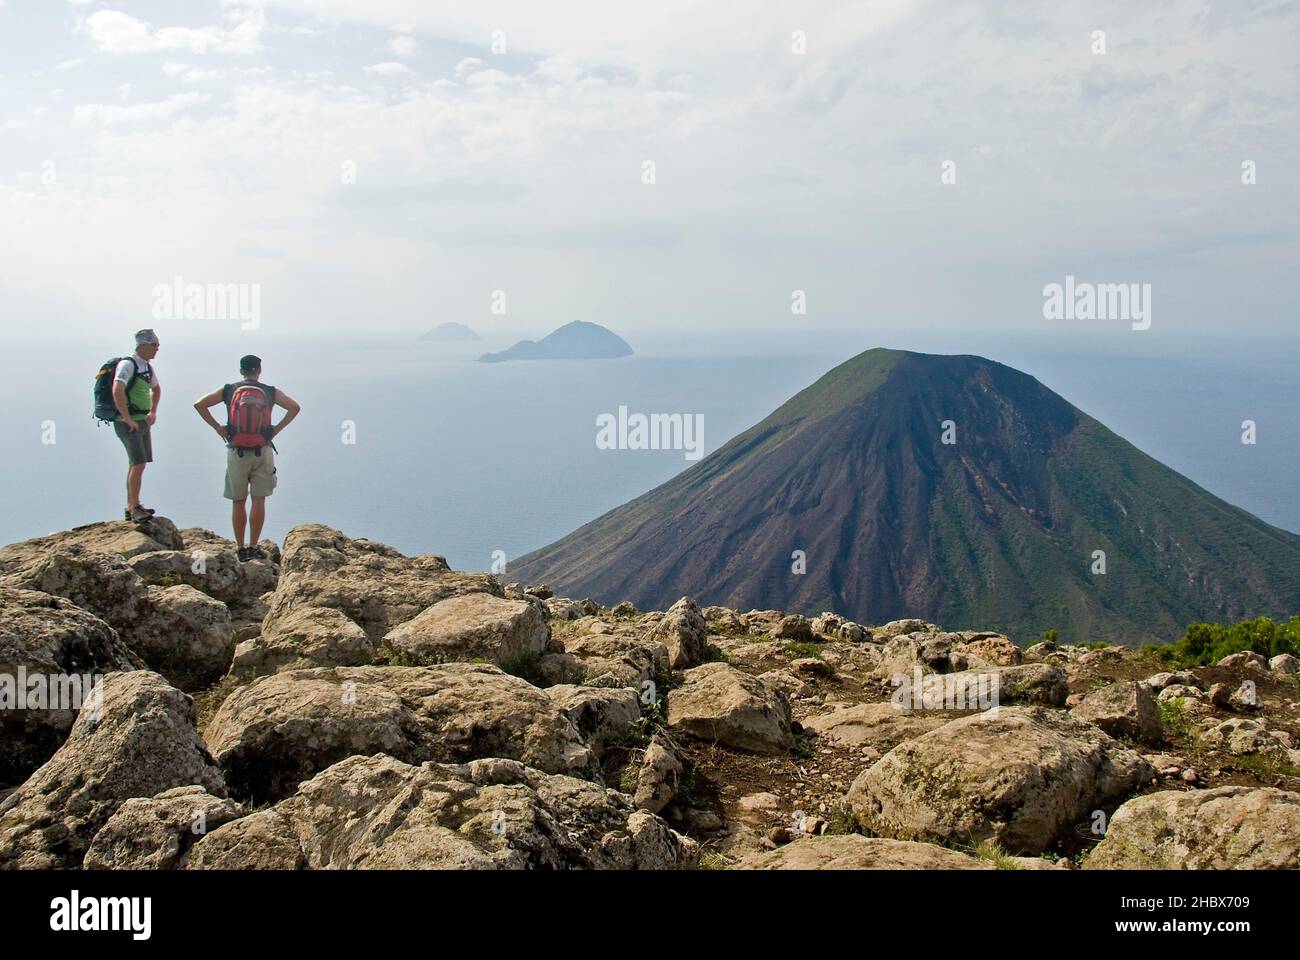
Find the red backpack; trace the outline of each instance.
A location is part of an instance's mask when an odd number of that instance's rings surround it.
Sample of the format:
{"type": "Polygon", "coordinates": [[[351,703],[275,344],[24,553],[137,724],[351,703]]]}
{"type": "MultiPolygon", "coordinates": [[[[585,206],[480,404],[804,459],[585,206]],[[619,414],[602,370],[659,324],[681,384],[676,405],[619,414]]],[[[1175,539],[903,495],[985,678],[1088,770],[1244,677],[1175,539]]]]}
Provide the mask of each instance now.
{"type": "Polygon", "coordinates": [[[231,447],[238,449],[259,450],[271,443],[272,427],[272,411],[274,403],[274,389],[255,382],[243,382],[226,386],[226,401],[228,408],[228,420],[227,433],[231,447]]]}

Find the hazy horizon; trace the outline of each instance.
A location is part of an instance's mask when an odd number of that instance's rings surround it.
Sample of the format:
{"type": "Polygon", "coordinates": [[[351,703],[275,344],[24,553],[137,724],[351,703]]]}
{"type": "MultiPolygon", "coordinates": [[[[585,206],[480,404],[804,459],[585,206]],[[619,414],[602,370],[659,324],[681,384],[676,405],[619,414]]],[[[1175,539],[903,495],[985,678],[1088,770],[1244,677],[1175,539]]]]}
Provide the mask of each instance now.
{"type": "MultiPolygon", "coordinates": [[[[227,531],[228,504],[220,496],[221,448],[189,406],[198,395],[235,378],[235,358],[247,348],[259,350],[266,379],[304,403],[304,414],[280,440],[282,485],[272,501],[267,534],[278,541],[298,523],[320,523],[391,544],[406,553],[442,553],[459,569],[487,569],[495,549],[516,557],[549,543],[691,467],[680,450],[607,452],[597,449],[595,418],[628,403],[633,410],[699,414],[705,418],[705,457],[860,350],[814,352],[812,343],[780,354],[652,354],[607,361],[527,361],[482,365],[472,359],[495,344],[436,344],[380,334],[331,343],[262,336],[255,344],[167,337],[157,360],[163,395],[155,441],[159,459],[146,473],[146,501],[180,524],[227,531]],[[357,444],[339,443],[344,420],[356,424],[357,444]]],[[[1295,420],[1291,373],[1300,359],[1300,349],[1188,357],[1043,351],[1032,342],[1006,342],[988,358],[1027,372],[1134,445],[1223,499],[1275,525],[1300,534],[1300,504],[1290,490],[1300,466],[1300,423],[1295,420]],[[1255,445],[1240,443],[1241,421],[1250,418],[1259,426],[1255,445]]],[[[0,383],[0,403],[30,411],[33,469],[9,475],[10,494],[26,508],[6,514],[0,544],[115,516],[120,507],[120,448],[110,431],[96,428],[89,414],[89,374],[118,344],[110,337],[44,346],[40,365],[28,365],[0,383]],[[44,443],[46,424],[57,427],[57,443],[44,443]],[[50,370],[70,383],[51,390],[50,370]],[[110,478],[88,486],[86,477],[110,478]]],[[[911,350],[924,344],[896,340],[886,346],[911,350]]]]}

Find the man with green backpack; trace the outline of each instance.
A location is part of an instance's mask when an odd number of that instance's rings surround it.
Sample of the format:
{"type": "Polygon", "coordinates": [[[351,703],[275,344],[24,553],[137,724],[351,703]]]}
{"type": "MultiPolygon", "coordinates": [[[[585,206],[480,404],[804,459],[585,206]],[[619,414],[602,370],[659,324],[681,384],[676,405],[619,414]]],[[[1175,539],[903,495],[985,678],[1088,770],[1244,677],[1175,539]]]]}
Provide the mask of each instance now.
{"type": "Polygon", "coordinates": [[[161,391],[157,375],[152,363],[159,350],[159,339],[152,329],[142,329],[135,334],[136,350],[131,356],[113,359],[102,365],[96,379],[94,394],[95,406],[94,414],[100,420],[113,423],[115,432],[126,450],[128,458],[126,519],[138,522],[146,521],[156,512],[140,504],[140,492],[145,466],[152,461],[151,428],[156,420],[161,391]]]}

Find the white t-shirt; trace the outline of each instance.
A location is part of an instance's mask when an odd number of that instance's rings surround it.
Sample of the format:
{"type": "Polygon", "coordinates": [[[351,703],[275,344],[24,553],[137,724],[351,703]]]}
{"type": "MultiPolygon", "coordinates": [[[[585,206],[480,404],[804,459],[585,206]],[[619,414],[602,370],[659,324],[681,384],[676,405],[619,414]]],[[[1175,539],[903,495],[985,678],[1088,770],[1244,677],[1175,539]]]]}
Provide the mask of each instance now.
{"type": "Polygon", "coordinates": [[[132,358],[119,361],[115,370],[114,380],[128,385],[132,377],[137,371],[141,374],[146,375],[151,383],[158,384],[156,372],[149,362],[145,360],[137,354],[132,354],[132,358]],[[131,360],[135,360],[135,367],[133,368],[131,360]]]}

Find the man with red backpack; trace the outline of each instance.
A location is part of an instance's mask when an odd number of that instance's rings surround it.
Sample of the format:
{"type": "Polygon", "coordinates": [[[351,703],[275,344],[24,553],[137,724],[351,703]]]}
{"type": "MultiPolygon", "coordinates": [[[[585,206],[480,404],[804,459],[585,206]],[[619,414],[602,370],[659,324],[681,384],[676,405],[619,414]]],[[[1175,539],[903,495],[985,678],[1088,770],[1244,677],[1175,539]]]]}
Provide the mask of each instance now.
{"type": "Polygon", "coordinates": [[[265,559],[266,553],[258,546],[265,517],[265,498],[271,495],[277,483],[273,440],[301,411],[300,405],[282,391],[260,382],[261,359],[248,354],[240,360],[241,380],[215,390],[194,402],[195,409],[208,425],[216,431],[228,448],[224,497],[232,501],[232,522],[240,560],[265,559]],[[219,423],[209,411],[218,404],[225,404],[227,411],[226,424],[219,423]],[[272,410],[277,405],[287,411],[278,425],[272,425],[272,410]],[[246,513],[246,499],[252,495],[252,514],[246,513]],[[249,528],[249,546],[245,546],[245,526],[249,528]]]}

